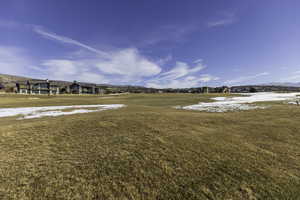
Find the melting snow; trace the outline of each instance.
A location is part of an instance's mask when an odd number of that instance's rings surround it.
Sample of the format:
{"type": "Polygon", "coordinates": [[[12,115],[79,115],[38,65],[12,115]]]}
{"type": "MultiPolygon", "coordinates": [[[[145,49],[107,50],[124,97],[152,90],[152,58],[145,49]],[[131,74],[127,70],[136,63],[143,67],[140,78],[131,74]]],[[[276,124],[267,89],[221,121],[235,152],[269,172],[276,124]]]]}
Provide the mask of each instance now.
{"type": "Polygon", "coordinates": [[[39,118],[47,116],[53,116],[70,115],[84,113],[88,113],[95,112],[112,109],[116,109],[126,106],[122,104],[109,104],[107,105],[81,105],[63,106],[59,106],[37,107],[32,107],[10,108],[4,108],[0,109],[0,117],[8,117],[20,115],[23,116],[17,119],[26,119],[39,118]],[[92,108],[95,110],[83,109],[85,108],[92,108]],[[61,111],[68,109],[73,109],[70,111],[61,111]]]}
{"type": "Polygon", "coordinates": [[[203,102],[200,102],[199,104],[187,106],[179,107],[175,107],[177,108],[189,110],[196,110],[210,112],[223,112],[239,110],[240,110],[262,109],[266,108],[265,106],[261,106],[251,105],[251,103],[259,102],[280,101],[292,100],[297,99],[297,97],[300,93],[275,93],[271,92],[269,93],[258,93],[240,94],[244,96],[236,97],[216,97],[211,99],[216,101],[214,102],[207,103],[203,102]]]}

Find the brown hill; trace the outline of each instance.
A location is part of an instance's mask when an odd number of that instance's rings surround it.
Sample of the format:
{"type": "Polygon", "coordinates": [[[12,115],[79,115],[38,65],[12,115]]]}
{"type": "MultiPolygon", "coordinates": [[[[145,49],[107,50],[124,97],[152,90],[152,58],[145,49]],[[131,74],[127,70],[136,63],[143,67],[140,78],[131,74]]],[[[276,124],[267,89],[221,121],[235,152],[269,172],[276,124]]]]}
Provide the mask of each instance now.
{"type": "Polygon", "coordinates": [[[12,87],[14,87],[16,82],[21,81],[31,80],[31,78],[24,77],[20,76],[9,75],[5,74],[0,74],[0,89],[2,89],[6,88],[6,90],[10,91],[12,87]]]}
{"type": "Polygon", "coordinates": [[[0,83],[10,83],[14,82],[21,81],[31,80],[31,78],[24,77],[20,76],[8,75],[4,74],[0,74],[0,83]]]}

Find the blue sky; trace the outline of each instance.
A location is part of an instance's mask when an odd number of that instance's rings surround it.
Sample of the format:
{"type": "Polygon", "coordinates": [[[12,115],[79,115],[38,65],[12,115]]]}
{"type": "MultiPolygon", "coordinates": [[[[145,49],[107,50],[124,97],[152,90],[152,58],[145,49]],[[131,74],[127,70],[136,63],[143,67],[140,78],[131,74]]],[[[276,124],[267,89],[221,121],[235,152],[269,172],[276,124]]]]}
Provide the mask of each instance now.
{"type": "Polygon", "coordinates": [[[152,87],[165,88],[170,87],[177,88],[205,86],[255,84],[259,83],[280,82],[300,82],[300,1],[294,0],[194,0],[100,0],[1,0],[0,5],[0,73],[28,76],[38,78],[43,78],[101,83],[141,85],[152,87]]]}

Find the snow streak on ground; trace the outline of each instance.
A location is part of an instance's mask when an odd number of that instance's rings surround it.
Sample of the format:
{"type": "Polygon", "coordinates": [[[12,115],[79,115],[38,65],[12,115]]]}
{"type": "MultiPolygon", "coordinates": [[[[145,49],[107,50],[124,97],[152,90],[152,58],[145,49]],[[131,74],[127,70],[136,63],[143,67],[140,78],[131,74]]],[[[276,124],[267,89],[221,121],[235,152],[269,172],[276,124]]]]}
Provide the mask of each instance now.
{"type": "Polygon", "coordinates": [[[70,115],[84,113],[88,113],[95,112],[112,109],[116,109],[126,106],[122,104],[109,104],[107,105],[81,105],[63,106],[59,106],[37,107],[32,107],[10,108],[4,108],[0,109],[0,117],[9,117],[21,115],[20,119],[26,119],[39,118],[47,116],[55,116],[70,115]],[[62,111],[65,110],[68,109],[72,111],[62,111]]]}
{"type": "Polygon", "coordinates": [[[261,102],[280,101],[293,100],[298,99],[297,95],[300,95],[300,93],[275,93],[271,92],[269,93],[254,93],[240,94],[244,96],[236,97],[216,97],[211,99],[216,101],[214,102],[207,103],[203,102],[200,102],[199,104],[187,106],[180,107],[180,106],[175,108],[177,108],[189,110],[196,110],[210,112],[223,112],[239,110],[240,110],[263,109],[267,107],[263,106],[257,106],[250,103],[261,102]]]}

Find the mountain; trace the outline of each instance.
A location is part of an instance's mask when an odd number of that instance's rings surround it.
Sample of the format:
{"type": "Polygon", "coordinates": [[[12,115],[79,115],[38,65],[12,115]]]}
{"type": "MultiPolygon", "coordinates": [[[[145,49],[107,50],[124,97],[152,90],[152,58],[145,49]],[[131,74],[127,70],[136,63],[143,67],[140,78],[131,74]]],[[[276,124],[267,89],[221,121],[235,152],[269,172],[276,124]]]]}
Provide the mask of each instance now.
{"type": "Polygon", "coordinates": [[[273,82],[271,83],[265,84],[263,85],[273,86],[271,85],[276,86],[281,86],[296,87],[300,87],[300,82],[273,82]]]}

